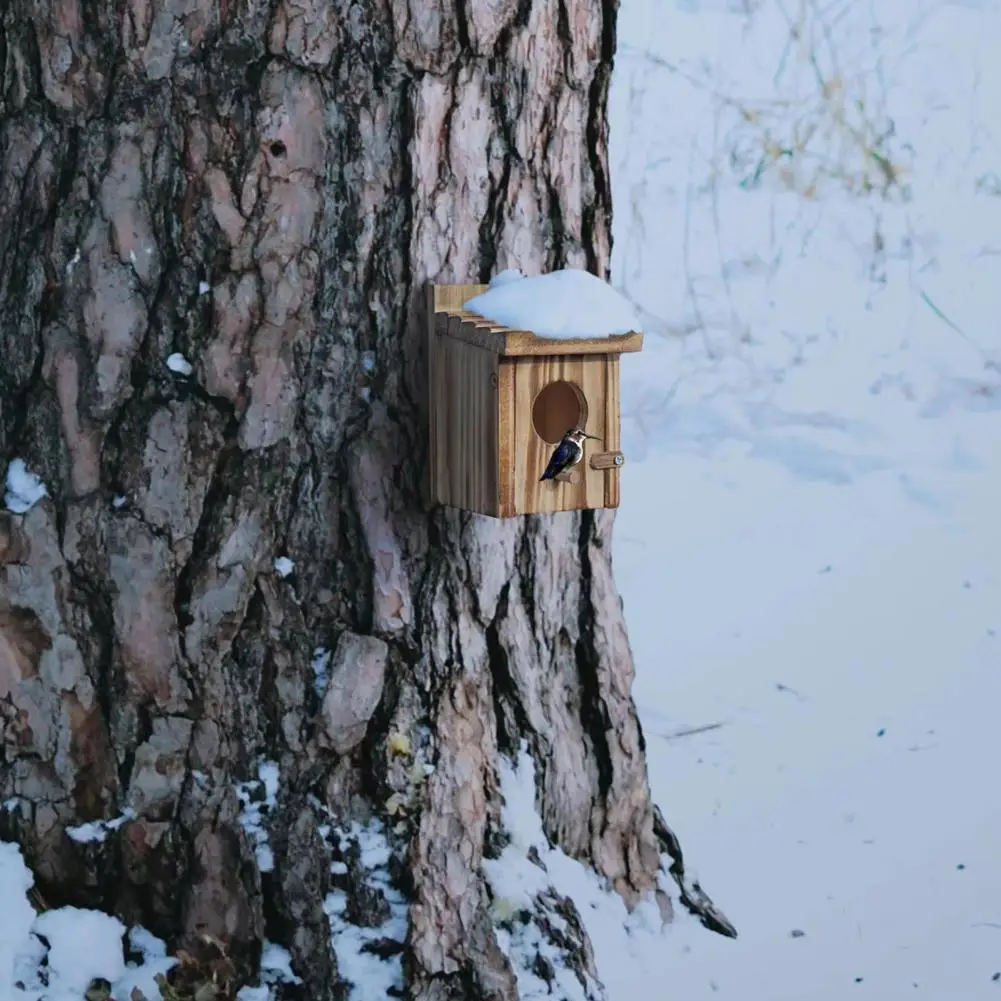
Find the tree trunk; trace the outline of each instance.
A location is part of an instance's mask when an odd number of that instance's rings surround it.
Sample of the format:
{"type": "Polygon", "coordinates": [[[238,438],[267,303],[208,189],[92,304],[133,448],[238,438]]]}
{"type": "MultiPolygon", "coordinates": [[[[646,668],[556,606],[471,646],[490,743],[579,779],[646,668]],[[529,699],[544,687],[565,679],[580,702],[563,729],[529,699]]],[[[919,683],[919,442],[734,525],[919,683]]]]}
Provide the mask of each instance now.
{"type": "Polygon", "coordinates": [[[338,922],[379,925],[394,907],[410,905],[402,964],[409,998],[517,998],[515,971],[499,947],[480,864],[500,838],[497,757],[526,743],[536,764],[538,808],[549,840],[595,868],[629,899],[655,885],[664,838],[656,836],[639,727],[630,693],[633,666],[609,563],[610,514],[590,512],[503,522],[424,506],[426,393],[423,283],[483,281],[506,265],[536,271],[576,265],[605,276],[610,248],[606,97],[614,44],[615,0],[351,3],[334,0],[10,0],[0,34],[0,472],[17,455],[47,484],[49,495],[25,514],[0,513],[0,655],[2,835],[19,841],[47,902],[105,907],[208,962],[219,949],[248,976],[265,938],[287,945],[309,998],[342,998],[350,981],[330,945],[338,922]],[[125,816],[101,841],[74,841],[68,826],[125,816]],[[359,852],[376,835],[387,840],[391,860],[375,875],[359,852]],[[339,887],[345,911],[328,915],[323,903],[339,887]]]}

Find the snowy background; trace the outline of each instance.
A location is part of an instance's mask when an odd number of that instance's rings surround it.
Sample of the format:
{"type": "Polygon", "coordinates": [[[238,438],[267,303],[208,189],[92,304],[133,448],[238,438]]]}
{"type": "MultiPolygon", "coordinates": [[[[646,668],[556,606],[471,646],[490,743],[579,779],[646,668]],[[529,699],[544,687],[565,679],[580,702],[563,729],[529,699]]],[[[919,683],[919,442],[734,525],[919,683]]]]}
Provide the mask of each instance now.
{"type": "Polygon", "coordinates": [[[623,357],[626,464],[615,536],[615,575],[625,600],[654,794],[708,890],[741,932],[734,942],[686,922],[675,923],[651,949],[645,970],[625,963],[607,978],[614,997],[738,998],[742,1001],[839,1001],[857,998],[1001,999],[1001,733],[1001,217],[1001,4],[984,3],[624,0],[612,100],[615,237],[613,279],[648,311],[644,355],[623,357]]]}
{"type": "MultiPolygon", "coordinates": [[[[625,599],[654,794],[706,888],[741,931],[737,941],[712,935],[684,916],[665,927],[652,900],[631,915],[581,866],[548,847],[534,812],[532,762],[523,756],[501,775],[510,848],[487,867],[503,944],[517,963],[524,999],[549,996],[528,962],[545,944],[505,916],[546,888],[526,854],[534,845],[558,890],[572,894],[588,927],[610,1000],[850,1001],[855,998],[1001,1000],[1001,727],[1001,190],[1001,13],[997,3],[851,0],[623,0],[611,111],[615,201],[614,282],[642,307],[648,336],[642,356],[623,356],[623,501],[615,531],[616,576],[625,599]]],[[[36,918],[26,896],[32,882],[14,846],[0,845],[0,1001],[77,1001],[93,976],[107,977],[124,998],[134,984],[155,998],[154,974],[170,967],[162,945],[141,929],[129,929],[130,961],[121,952],[122,925],[106,915],[62,909],[36,918]]],[[[371,961],[336,892],[327,903],[340,963],[355,981],[352,1001],[380,1001],[401,976],[399,964],[371,961]]],[[[269,853],[263,821],[281,778],[267,762],[244,792],[245,823],[265,864],[269,853]]],[[[388,848],[378,825],[337,835],[358,845],[372,880],[383,880],[388,848]]],[[[243,990],[245,1001],[266,1001],[269,983],[292,977],[284,949],[268,944],[261,987],[243,990]]],[[[20,466],[7,485],[7,505],[24,510],[44,496],[44,486],[20,466]]],[[[403,936],[405,904],[395,898],[385,935],[403,936]]],[[[550,955],[567,998],[596,988],[563,976],[550,955]]],[[[103,838],[116,822],[74,832],[79,839],[103,838]]]]}

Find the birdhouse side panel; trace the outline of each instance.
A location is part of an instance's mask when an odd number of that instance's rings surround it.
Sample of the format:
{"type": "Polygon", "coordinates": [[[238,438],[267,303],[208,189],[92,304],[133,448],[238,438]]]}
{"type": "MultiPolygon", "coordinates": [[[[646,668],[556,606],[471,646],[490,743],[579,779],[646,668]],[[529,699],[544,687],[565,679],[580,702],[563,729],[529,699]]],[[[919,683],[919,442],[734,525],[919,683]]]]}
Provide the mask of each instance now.
{"type": "Polygon", "coordinates": [[[499,514],[503,519],[517,515],[516,500],[516,452],[515,387],[515,363],[500,357],[498,367],[498,413],[499,423],[498,436],[499,458],[499,514]]]}
{"type": "Polygon", "coordinates": [[[432,478],[432,499],[437,503],[494,516],[500,515],[498,467],[499,438],[497,394],[498,376],[498,355],[439,333],[433,340],[431,392],[432,478]]]}
{"type": "MultiPolygon", "coordinates": [[[[618,354],[606,358],[605,373],[605,431],[600,450],[608,452],[615,452],[621,450],[621,409],[620,386],[620,360],[618,354]]],[[[609,508],[618,508],[620,501],[620,474],[617,468],[601,471],[604,478],[604,507],[609,508]]]]}
{"type": "Polygon", "coordinates": [[[589,403],[589,411],[586,430],[601,440],[585,440],[583,458],[576,468],[583,474],[586,487],[583,507],[594,509],[602,508],[605,504],[605,492],[606,476],[604,471],[592,469],[589,460],[592,455],[607,449],[607,441],[610,429],[608,421],[609,411],[607,397],[609,359],[607,355],[595,356],[586,356],[581,359],[582,375],[582,386],[589,403]]]}
{"type": "Polygon", "coordinates": [[[565,355],[509,358],[502,361],[502,368],[509,369],[512,389],[510,429],[513,472],[514,514],[545,513],[603,507],[605,503],[605,484],[603,471],[590,469],[587,459],[592,450],[604,448],[603,442],[584,441],[584,458],[569,472],[574,481],[539,481],[562,435],[576,425],[603,439],[606,429],[606,356],[565,355]]]}

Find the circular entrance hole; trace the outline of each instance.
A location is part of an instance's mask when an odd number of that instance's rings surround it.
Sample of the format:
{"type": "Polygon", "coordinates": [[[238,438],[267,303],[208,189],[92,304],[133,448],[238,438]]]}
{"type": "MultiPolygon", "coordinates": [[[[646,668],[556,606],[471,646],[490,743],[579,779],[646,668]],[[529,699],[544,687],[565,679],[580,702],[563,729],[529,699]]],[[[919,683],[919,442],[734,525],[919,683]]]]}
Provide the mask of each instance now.
{"type": "Polygon", "coordinates": [[[544,441],[553,444],[558,443],[569,430],[586,427],[588,413],[587,402],[582,392],[575,384],[565,381],[558,381],[549,384],[541,390],[534,401],[532,414],[535,430],[544,441]]]}

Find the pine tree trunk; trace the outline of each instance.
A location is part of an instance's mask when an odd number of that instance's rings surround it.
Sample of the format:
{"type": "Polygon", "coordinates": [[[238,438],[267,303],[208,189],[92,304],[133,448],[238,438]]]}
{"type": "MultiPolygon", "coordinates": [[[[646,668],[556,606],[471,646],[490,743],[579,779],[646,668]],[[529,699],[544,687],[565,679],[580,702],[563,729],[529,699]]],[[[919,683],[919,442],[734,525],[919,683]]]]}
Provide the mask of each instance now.
{"type": "Polygon", "coordinates": [[[324,899],[335,885],[348,895],[344,920],[378,925],[394,892],[373,883],[349,832],[381,824],[392,850],[391,881],[410,904],[404,956],[407,997],[516,999],[514,970],[498,946],[480,864],[499,838],[498,755],[526,744],[537,765],[538,805],[548,837],[631,898],[655,885],[661,853],[630,685],[633,668],[609,560],[610,515],[594,512],[502,522],[424,506],[426,396],[423,283],[483,281],[505,265],[536,272],[570,265],[606,274],[610,247],[606,96],[614,44],[615,0],[387,4],[313,0],[10,0],[0,34],[0,471],[17,455],[44,479],[50,495],[25,514],[0,513],[0,682],[2,835],[19,841],[47,902],[105,907],[206,959],[220,947],[248,974],[265,938],[288,945],[309,998],[343,998],[349,978],[337,966],[324,899]],[[102,842],[73,840],[66,827],[125,816],[102,842]],[[277,763],[277,805],[243,802],[261,797],[260,762],[277,763]],[[189,376],[165,364],[175,352],[192,363],[189,376]],[[295,564],[287,577],[274,568],[282,555],[295,564]]]}

